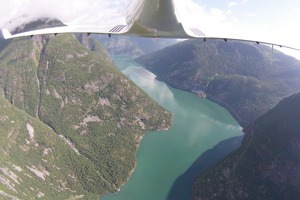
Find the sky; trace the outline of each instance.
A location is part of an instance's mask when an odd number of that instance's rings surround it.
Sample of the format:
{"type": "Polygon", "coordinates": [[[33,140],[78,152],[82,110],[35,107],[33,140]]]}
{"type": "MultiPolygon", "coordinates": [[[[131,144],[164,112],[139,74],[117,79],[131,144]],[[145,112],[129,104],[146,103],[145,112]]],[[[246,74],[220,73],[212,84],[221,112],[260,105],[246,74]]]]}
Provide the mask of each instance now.
{"type": "MultiPolygon", "coordinates": [[[[300,48],[300,0],[196,0],[175,0],[175,4],[182,10],[182,15],[187,17],[189,23],[196,24],[206,36],[211,35],[249,39],[265,41],[300,48]]],[[[12,29],[19,25],[23,24],[32,20],[44,17],[49,18],[56,18],[67,24],[76,24],[80,25],[101,23],[106,22],[119,16],[124,13],[133,0],[38,0],[11,0],[9,1],[2,0],[0,11],[0,28],[4,28],[12,29]]],[[[292,50],[281,49],[286,53],[300,59],[300,52],[292,50]]]]}

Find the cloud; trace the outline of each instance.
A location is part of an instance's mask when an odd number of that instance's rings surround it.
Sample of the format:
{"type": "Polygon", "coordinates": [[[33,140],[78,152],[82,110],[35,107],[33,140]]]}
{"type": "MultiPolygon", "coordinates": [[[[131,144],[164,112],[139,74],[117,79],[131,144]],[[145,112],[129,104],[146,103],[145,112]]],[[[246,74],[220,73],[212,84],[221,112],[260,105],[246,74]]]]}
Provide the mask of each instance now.
{"type": "Polygon", "coordinates": [[[222,30],[222,34],[225,35],[230,32],[230,28],[231,26],[228,22],[230,21],[229,18],[231,16],[232,12],[226,9],[223,10],[215,7],[209,7],[205,4],[197,3],[191,0],[185,0],[185,1],[180,4],[179,2],[176,6],[176,7],[180,8],[180,15],[185,20],[181,20],[187,25],[200,28],[198,29],[202,31],[203,31],[204,34],[208,36],[212,36],[217,33],[221,33],[220,30],[222,30]]]}
{"type": "MultiPolygon", "coordinates": [[[[229,4],[225,4],[222,8],[219,3],[217,8],[212,5],[204,4],[201,0],[197,3],[191,0],[187,0],[190,12],[185,15],[186,16],[190,13],[191,19],[187,23],[197,24],[201,31],[208,36],[224,37],[245,39],[269,42],[293,47],[300,48],[300,30],[297,29],[300,18],[300,14],[296,8],[300,6],[300,2],[296,1],[290,4],[283,3],[276,5],[266,3],[263,7],[259,7],[261,1],[255,0],[240,0],[232,1],[231,8],[239,5],[238,9],[228,9],[229,4]],[[274,11],[279,8],[284,6],[285,9],[280,9],[280,13],[274,11]],[[267,5],[269,6],[268,11],[263,8],[267,5]],[[238,4],[233,4],[234,1],[238,4]]],[[[300,59],[300,51],[290,51],[284,48],[278,49],[299,59],[300,59]]]]}
{"type": "Polygon", "coordinates": [[[231,8],[239,4],[236,2],[229,2],[228,4],[228,8],[231,8]]]}
{"type": "Polygon", "coordinates": [[[242,0],[241,3],[241,4],[245,4],[249,2],[251,0],[242,0]]]}
{"type": "Polygon", "coordinates": [[[214,19],[216,21],[224,21],[226,18],[226,13],[222,10],[214,8],[212,9],[210,9],[210,13],[213,20],[214,19]]]}
{"type": "MultiPolygon", "coordinates": [[[[194,0],[175,0],[176,7],[180,9],[180,15],[185,22],[193,26],[197,25],[206,35],[216,36],[233,37],[266,41],[280,43],[286,45],[300,48],[300,41],[299,37],[300,33],[297,29],[299,25],[300,15],[298,10],[300,3],[298,0],[290,0],[289,4],[280,1],[274,4],[270,1],[248,0],[231,0],[226,4],[212,2],[204,3],[204,1],[194,0]],[[267,5],[268,9],[264,9],[267,5]]],[[[56,18],[67,24],[88,25],[94,25],[108,23],[114,19],[118,19],[135,0],[38,0],[11,0],[1,4],[0,10],[0,28],[5,27],[11,29],[23,24],[39,18],[56,18]]]]}
{"type": "Polygon", "coordinates": [[[32,0],[11,0],[6,3],[1,5],[0,11],[1,15],[0,22],[0,28],[5,27],[12,29],[19,25],[29,22],[35,19],[44,18],[55,18],[60,20],[67,24],[95,24],[104,22],[120,16],[125,10],[128,6],[130,2],[127,0],[116,0],[112,1],[108,0],[75,0],[38,0],[40,1],[32,0]]]}
{"type": "Polygon", "coordinates": [[[228,8],[230,8],[240,5],[244,5],[248,3],[250,1],[248,0],[241,0],[237,1],[230,1],[227,5],[228,8]]]}
{"type": "Polygon", "coordinates": [[[252,17],[257,17],[257,14],[255,13],[246,13],[247,16],[252,17]]]}

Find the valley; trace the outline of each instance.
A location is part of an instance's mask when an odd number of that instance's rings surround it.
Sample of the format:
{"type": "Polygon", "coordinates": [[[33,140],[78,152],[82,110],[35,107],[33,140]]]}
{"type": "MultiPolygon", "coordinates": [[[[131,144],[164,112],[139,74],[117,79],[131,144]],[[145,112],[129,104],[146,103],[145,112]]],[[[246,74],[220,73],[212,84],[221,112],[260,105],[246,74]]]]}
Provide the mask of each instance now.
{"type": "MultiPolygon", "coordinates": [[[[99,43],[102,39],[80,35],[67,34],[55,36],[37,36],[6,41],[0,40],[0,128],[1,138],[0,151],[3,156],[0,160],[0,196],[7,198],[25,198],[96,199],[100,197],[105,200],[124,199],[166,199],[170,200],[191,199],[212,199],[212,191],[216,191],[216,199],[231,198],[230,193],[240,198],[252,198],[246,185],[242,187],[246,172],[251,174],[246,166],[250,166],[261,175],[250,182],[263,184],[256,190],[255,197],[273,197],[266,183],[271,183],[278,191],[284,187],[288,188],[280,193],[273,193],[279,197],[297,195],[298,176],[297,172],[291,184],[276,172],[285,173],[284,166],[289,166],[292,172],[298,164],[297,149],[297,134],[298,110],[287,105],[297,108],[298,94],[279,102],[283,99],[299,91],[299,61],[276,51],[272,52],[269,47],[251,45],[243,43],[218,41],[197,42],[190,40],[171,45],[174,41],[158,43],[152,40],[146,43],[150,48],[143,52],[142,42],[127,38],[117,39],[106,44],[111,47],[108,51],[99,43]],[[241,146],[242,128],[246,135],[241,146]],[[237,190],[227,185],[224,180],[231,182],[237,190]],[[269,170],[260,171],[260,166],[269,170]],[[281,133],[287,133],[285,140],[281,133]],[[217,177],[211,177],[216,173],[221,175],[217,177]],[[201,172],[195,183],[194,178],[201,172]],[[127,55],[121,58],[118,54],[127,55]],[[236,159],[243,161],[237,164],[236,159]],[[271,170],[272,166],[279,170],[271,170]],[[286,162],[292,164],[282,165],[286,162]]],[[[30,26],[37,26],[44,21],[31,24],[30,26]]]]}

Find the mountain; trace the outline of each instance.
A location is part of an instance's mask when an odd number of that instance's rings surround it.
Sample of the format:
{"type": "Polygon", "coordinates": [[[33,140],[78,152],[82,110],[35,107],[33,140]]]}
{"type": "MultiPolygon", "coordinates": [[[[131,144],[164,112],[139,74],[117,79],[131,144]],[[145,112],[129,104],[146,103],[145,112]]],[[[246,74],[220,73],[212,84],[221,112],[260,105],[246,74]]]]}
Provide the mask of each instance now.
{"type": "Polygon", "coordinates": [[[87,190],[88,185],[95,183],[98,178],[100,184],[103,177],[97,173],[95,164],[89,159],[87,159],[76,150],[72,146],[70,141],[61,137],[39,120],[13,105],[2,95],[0,98],[0,133],[1,137],[0,142],[0,199],[28,199],[47,198],[65,199],[79,197],[87,199],[95,199],[100,195],[87,190]],[[84,176],[89,174],[87,172],[91,173],[95,172],[93,176],[91,184],[84,176]],[[83,182],[86,181],[87,185],[83,182]]]}
{"type": "Polygon", "coordinates": [[[173,44],[177,42],[177,40],[173,39],[161,39],[145,38],[130,36],[123,36],[111,35],[113,36],[109,37],[106,35],[91,35],[104,46],[112,56],[119,55],[135,57],[137,57],[156,51],[165,47],[173,44]]]}
{"type": "Polygon", "coordinates": [[[163,49],[148,55],[142,56],[136,60],[157,75],[158,79],[163,81],[177,88],[193,92],[202,97],[205,97],[220,104],[228,109],[241,125],[245,127],[274,106],[282,99],[294,93],[299,92],[300,84],[300,61],[263,45],[237,42],[228,42],[213,40],[209,40],[205,42],[198,40],[188,40],[163,49]]]}
{"type": "Polygon", "coordinates": [[[0,198],[9,198],[32,199],[40,197],[51,199],[97,199],[101,195],[112,192],[116,192],[127,180],[135,166],[136,162],[135,154],[141,139],[145,133],[151,130],[163,130],[169,128],[172,122],[172,115],[151,99],[132,82],[121,73],[106,56],[108,52],[102,51],[103,47],[90,39],[85,43],[83,37],[67,34],[60,34],[56,36],[38,36],[14,39],[1,46],[0,53],[0,131],[1,137],[0,142],[0,198]],[[81,44],[76,38],[83,38],[81,44]]]}
{"type": "Polygon", "coordinates": [[[277,106],[259,118],[246,130],[246,134],[241,147],[224,159],[197,177],[193,187],[193,199],[209,200],[226,199],[251,199],[294,200],[299,199],[300,193],[300,157],[299,153],[300,149],[300,138],[299,134],[300,130],[300,92],[281,101],[277,106]]]}
{"type": "Polygon", "coordinates": [[[195,180],[195,176],[204,171],[211,166],[228,155],[240,146],[243,137],[242,135],[226,139],[222,141],[217,144],[212,148],[207,150],[199,156],[189,168],[181,175],[175,180],[168,195],[167,200],[175,200],[192,199],[191,189],[195,180]]]}
{"type": "Polygon", "coordinates": [[[76,37],[79,42],[84,46],[95,53],[97,53],[100,57],[101,55],[101,59],[106,60],[111,62],[112,60],[109,53],[104,46],[99,43],[94,37],[90,37],[86,34],[75,34],[76,37]]]}

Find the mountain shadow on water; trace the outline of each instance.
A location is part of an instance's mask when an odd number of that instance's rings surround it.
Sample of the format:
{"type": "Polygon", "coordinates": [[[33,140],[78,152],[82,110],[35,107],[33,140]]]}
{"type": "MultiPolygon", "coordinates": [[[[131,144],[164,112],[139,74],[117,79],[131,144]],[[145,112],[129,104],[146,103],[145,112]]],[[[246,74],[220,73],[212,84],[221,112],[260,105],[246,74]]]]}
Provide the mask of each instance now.
{"type": "Polygon", "coordinates": [[[167,200],[175,200],[192,199],[192,191],[191,189],[196,176],[203,171],[207,169],[207,168],[223,158],[236,149],[240,146],[243,136],[237,136],[222,141],[212,148],[206,151],[198,157],[194,163],[181,175],[177,178],[172,187],[168,195],[167,200]]]}
{"type": "Polygon", "coordinates": [[[245,136],[240,147],[221,161],[198,175],[194,182],[192,191],[194,200],[267,200],[299,200],[300,194],[300,135],[300,92],[282,100],[278,105],[256,120],[249,128],[245,130],[245,136]]]}

